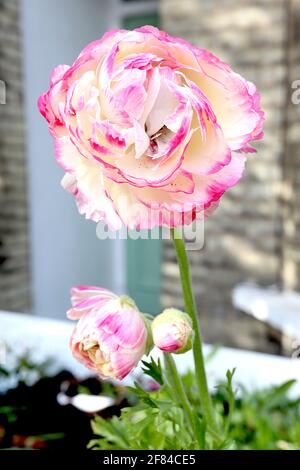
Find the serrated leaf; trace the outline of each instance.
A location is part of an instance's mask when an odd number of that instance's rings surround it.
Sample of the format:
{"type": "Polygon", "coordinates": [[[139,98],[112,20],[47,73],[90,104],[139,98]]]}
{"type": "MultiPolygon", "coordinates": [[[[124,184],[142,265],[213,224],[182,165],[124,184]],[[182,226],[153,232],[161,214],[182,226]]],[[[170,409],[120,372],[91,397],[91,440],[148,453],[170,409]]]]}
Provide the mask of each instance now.
{"type": "Polygon", "coordinates": [[[160,360],[159,357],[157,362],[155,362],[155,361],[151,355],[150,362],[144,361],[142,361],[143,365],[142,369],[144,373],[152,378],[158,383],[162,386],[164,382],[162,369],[160,360]]]}
{"type": "Polygon", "coordinates": [[[119,446],[120,450],[121,449],[127,448],[127,439],[123,434],[121,430],[122,425],[120,420],[115,417],[109,421],[102,418],[98,416],[92,423],[92,429],[94,434],[98,435],[112,443],[119,446]]]}

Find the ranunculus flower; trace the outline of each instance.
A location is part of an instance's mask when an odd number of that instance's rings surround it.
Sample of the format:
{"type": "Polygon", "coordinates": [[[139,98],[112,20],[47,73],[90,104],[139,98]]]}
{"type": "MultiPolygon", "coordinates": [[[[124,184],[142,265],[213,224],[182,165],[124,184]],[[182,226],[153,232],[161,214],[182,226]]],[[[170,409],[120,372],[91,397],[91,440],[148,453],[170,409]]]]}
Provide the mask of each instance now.
{"type": "Polygon", "coordinates": [[[132,31],[114,30],[88,45],[71,66],[60,65],[52,72],[49,90],[39,98],[39,109],[48,122],[50,131],[54,138],[56,158],[66,173],[61,184],[75,196],[80,213],[96,221],[105,219],[111,229],[119,229],[123,223],[130,228],[150,228],[163,225],[171,227],[189,223],[197,216],[204,217],[214,209],[224,192],[238,182],[244,170],[245,153],[255,151],[250,142],[262,138],[263,113],[260,107],[260,98],[254,84],[246,80],[207,50],[196,47],[181,39],[175,38],[151,26],[145,26],[132,31]]]}
{"type": "Polygon", "coordinates": [[[73,307],[67,313],[68,318],[78,321],[70,340],[70,347],[76,359],[95,372],[103,379],[113,378],[121,380],[135,367],[143,355],[149,352],[150,339],[148,333],[146,320],[138,310],[132,300],[125,296],[119,297],[105,289],[88,286],[78,286],[71,289],[73,307]]]}
{"type": "Polygon", "coordinates": [[[165,352],[177,353],[183,353],[188,351],[192,347],[194,334],[190,317],[185,313],[179,310],[173,308],[165,309],[165,310],[154,319],[151,326],[154,344],[160,349],[165,352]]]}

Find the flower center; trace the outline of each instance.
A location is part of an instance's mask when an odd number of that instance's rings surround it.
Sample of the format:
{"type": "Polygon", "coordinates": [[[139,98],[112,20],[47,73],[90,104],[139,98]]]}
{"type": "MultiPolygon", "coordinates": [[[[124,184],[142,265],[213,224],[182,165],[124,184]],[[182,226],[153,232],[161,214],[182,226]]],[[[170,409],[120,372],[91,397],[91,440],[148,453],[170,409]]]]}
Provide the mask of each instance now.
{"type": "Polygon", "coordinates": [[[107,359],[105,355],[101,350],[99,346],[99,345],[95,346],[94,346],[88,349],[87,350],[86,352],[90,359],[94,364],[98,364],[100,365],[106,362],[107,360],[107,359]]]}
{"type": "MultiPolygon", "coordinates": [[[[163,153],[164,148],[165,148],[169,141],[172,134],[172,133],[164,124],[164,126],[152,135],[150,137],[150,144],[146,152],[146,155],[152,158],[159,158],[163,153]]],[[[147,134],[147,129],[145,125],[145,131],[147,134]]]]}

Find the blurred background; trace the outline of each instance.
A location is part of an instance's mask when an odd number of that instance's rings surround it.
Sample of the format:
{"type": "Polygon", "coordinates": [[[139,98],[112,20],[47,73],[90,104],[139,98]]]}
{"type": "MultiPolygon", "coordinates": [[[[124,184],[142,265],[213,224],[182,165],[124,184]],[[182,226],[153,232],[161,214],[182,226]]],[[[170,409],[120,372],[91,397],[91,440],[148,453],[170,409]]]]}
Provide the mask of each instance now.
{"type": "Polygon", "coordinates": [[[157,313],[165,306],[183,306],[174,251],[169,241],[98,240],[96,236],[96,225],[78,214],[73,198],[60,187],[62,171],[55,162],[52,139],[37,108],[37,97],[47,89],[51,69],[59,63],[71,64],[85,45],[112,28],[131,28],[150,23],[208,49],[232,65],[234,69],[256,84],[262,95],[262,105],[266,114],[265,139],[257,145],[258,154],[249,157],[246,174],[240,184],[225,195],[217,212],[205,223],[205,245],[202,250],[190,252],[196,297],[201,313],[205,341],[242,348],[291,355],[293,342],[299,324],[300,252],[299,222],[300,182],[300,135],[299,128],[300,106],[292,103],[293,84],[300,76],[300,2],[296,0],[112,0],[0,0],[0,79],[5,85],[5,104],[0,104],[0,310],[31,313],[35,316],[62,319],[69,305],[69,288],[75,284],[95,284],[132,295],[142,310],[157,313]]]}

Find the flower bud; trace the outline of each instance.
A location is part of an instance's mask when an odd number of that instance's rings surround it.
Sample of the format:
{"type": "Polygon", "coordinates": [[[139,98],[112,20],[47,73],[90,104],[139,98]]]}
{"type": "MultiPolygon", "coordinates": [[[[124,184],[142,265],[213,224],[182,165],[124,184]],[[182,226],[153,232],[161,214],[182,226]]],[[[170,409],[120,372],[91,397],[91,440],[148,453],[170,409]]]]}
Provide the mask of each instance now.
{"type": "Polygon", "coordinates": [[[193,341],[194,334],[190,317],[185,313],[173,308],[165,310],[152,321],[152,332],[154,344],[160,349],[165,352],[178,353],[183,353],[191,349],[193,341]]]}
{"type": "Polygon", "coordinates": [[[70,347],[75,358],[87,367],[95,372],[103,379],[113,378],[121,380],[131,372],[145,353],[148,353],[152,340],[149,336],[147,328],[147,321],[137,308],[132,300],[125,296],[119,297],[107,290],[96,287],[78,286],[71,290],[73,307],[67,313],[68,318],[79,320],[70,339],[70,347]]]}

